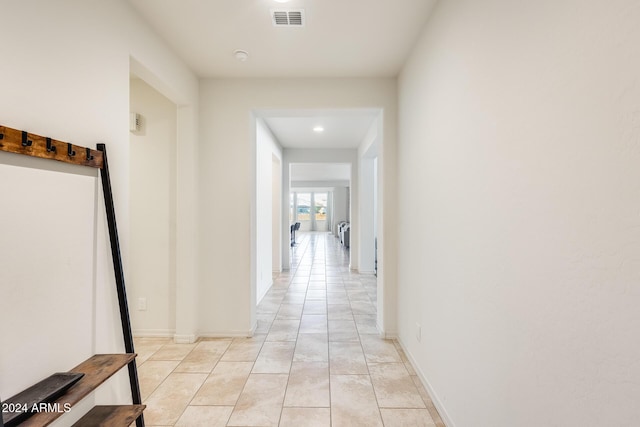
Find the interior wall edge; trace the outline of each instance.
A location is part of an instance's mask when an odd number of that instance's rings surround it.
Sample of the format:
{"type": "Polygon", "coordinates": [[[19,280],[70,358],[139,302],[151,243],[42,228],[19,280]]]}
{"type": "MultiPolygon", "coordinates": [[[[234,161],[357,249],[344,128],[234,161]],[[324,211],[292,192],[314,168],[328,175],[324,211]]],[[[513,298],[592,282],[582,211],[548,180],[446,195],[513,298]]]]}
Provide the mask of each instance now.
{"type": "Polygon", "coordinates": [[[437,410],[442,420],[447,427],[457,427],[448,413],[444,405],[424,373],[417,363],[415,358],[403,341],[401,336],[397,336],[397,340],[416,373],[418,378],[422,384],[437,410]]]}

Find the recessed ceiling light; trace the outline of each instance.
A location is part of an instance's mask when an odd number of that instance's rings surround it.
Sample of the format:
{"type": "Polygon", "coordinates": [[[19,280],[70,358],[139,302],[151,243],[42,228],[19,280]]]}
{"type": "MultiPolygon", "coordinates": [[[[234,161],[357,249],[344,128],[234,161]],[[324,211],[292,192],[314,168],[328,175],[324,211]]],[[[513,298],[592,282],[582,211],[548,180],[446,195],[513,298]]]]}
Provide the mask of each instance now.
{"type": "Polygon", "coordinates": [[[248,53],[246,51],[242,50],[236,50],[235,52],[234,50],[234,55],[237,60],[243,62],[247,61],[248,57],[248,53]]]}
{"type": "Polygon", "coordinates": [[[320,126],[315,126],[313,129],[313,131],[319,133],[324,131],[324,127],[320,126]]]}

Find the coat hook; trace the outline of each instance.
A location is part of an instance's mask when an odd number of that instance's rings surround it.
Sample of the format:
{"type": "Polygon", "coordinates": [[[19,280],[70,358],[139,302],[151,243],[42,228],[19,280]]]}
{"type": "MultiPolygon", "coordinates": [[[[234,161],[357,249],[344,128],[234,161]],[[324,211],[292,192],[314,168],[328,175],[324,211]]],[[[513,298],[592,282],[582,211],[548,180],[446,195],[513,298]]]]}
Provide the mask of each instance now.
{"type": "Polygon", "coordinates": [[[28,147],[32,146],[32,141],[28,139],[28,135],[26,131],[22,131],[22,146],[24,147],[28,147]]]}
{"type": "Polygon", "coordinates": [[[47,152],[56,152],[56,145],[55,147],[52,143],[52,139],[50,138],[46,138],[46,148],[47,152]]]}
{"type": "Polygon", "coordinates": [[[94,157],[95,156],[91,155],[91,151],[90,148],[87,147],[86,150],[86,160],[89,161],[94,159],[94,157]]]}
{"type": "Polygon", "coordinates": [[[74,157],[76,154],[75,150],[72,150],[72,144],[68,143],[67,146],[68,146],[67,153],[69,157],[74,157]]]}

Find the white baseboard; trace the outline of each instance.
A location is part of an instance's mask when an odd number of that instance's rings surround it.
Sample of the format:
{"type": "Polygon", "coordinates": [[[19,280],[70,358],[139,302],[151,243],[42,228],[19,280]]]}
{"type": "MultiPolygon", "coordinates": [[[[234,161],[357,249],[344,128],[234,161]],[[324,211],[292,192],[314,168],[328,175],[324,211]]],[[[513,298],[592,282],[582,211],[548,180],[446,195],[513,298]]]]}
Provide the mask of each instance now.
{"type": "Polygon", "coordinates": [[[387,339],[397,339],[398,337],[397,332],[393,331],[386,331],[388,332],[384,332],[384,338],[387,339]]]}
{"type": "Polygon", "coordinates": [[[190,344],[196,342],[197,338],[199,337],[193,334],[176,334],[172,337],[174,338],[174,342],[178,344],[190,344]]]}
{"type": "Polygon", "coordinates": [[[198,335],[201,338],[248,338],[253,337],[257,325],[250,330],[246,331],[216,332],[205,332],[198,335]]]}
{"type": "Polygon", "coordinates": [[[410,362],[422,384],[437,410],[444,424],[448,427],[455,427],[455,425],[438,396],[422,371],[417,364],[414,357],[408,350],[400,338],[396,338],[410,362]]]}
{"type": "Polygon", "coordinates": [[[174,337],[175,330],[171,329],[138,329],[132,331],[134,337],[147,338],[147,337],[170,338],[174,337]]]}

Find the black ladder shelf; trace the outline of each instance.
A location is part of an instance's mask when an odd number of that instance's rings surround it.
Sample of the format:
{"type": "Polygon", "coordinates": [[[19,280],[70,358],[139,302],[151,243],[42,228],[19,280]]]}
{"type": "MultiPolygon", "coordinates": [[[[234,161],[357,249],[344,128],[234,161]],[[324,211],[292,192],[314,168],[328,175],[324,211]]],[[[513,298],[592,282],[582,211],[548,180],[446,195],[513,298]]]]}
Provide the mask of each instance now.
{"type": "MultiPolygon", "coordinates": [[[[54,160],[77,165],[98,168],[101,176],[104,198],[119,305],[120,316],[126,354],[107,354],[95,355],[69,371],[84,373],[84,377],[80,380],[55,401],[61,407],[65,404],[73,405],[77,403],[115,373],[126,365],[128,370],[133,405],[103,406],[96,406],[77,422],[74,426],[81,427],[97,426],[102,425],[128,427],[135,419],[136,427],[145,427],[142,412],[146,406],[142,404],[135,356],[133,338],[126,295],[125,281],[116,222],[114,205],[105,144],[97,144],[97,150],[79,146],[3,126],[0,126],[0,151],[54,160]]],[[[40,412],[31,416],[18,425],[22,427],[47,426],[60,416],[61,412],[40,412]]],[[[0,426],[4,426],[3,417],[0,417],[0,426]]]]}

